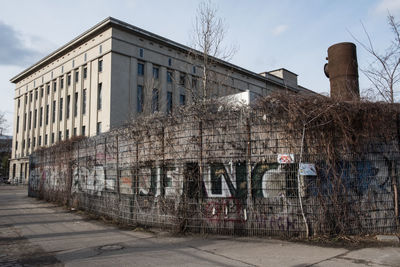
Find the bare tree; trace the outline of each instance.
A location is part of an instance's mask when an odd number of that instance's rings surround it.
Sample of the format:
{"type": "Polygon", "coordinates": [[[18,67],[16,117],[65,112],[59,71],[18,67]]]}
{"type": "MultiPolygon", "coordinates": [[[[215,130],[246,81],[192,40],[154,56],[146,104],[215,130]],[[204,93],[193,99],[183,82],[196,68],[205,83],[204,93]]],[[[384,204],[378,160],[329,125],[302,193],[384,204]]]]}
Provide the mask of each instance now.
{"type": "Polygon", "coordinates": [[[211,96],[212,88],[221,84],[221,78],[227,78],[226,75],[218,74],[215,70],[217,58],[228,61],[232,58],[236,51],[235,46],[229,47],[224,46],[224,41],[227,30],[227,27],[223,20],[218,15],[218,8],[208,0],[200,3],[197,9],[196,15],[193,27],[192,38],[192,47],[202,53],[200,55],[197,51],[193,51],[191,56],[199,63],[202,70],[201,83],[201,92],[194,93],[195,98],[205,99],[211,96]]]}
{"type": "Polygon", "coordinates": [[[0,112],[0,136],[4,134],[4,131],[8,128],[7,123],[5,116],[6,115],[2,112],[0,112]]]}
{"type": "Polygon", "coordinates": [[[362,27],[367,38],[367,42],[362,42],[360,41],[352,35],[355,40],[367,51],[372,58],[372,60],[366,68],[361,70],[366,76],[372,85],[371,89],[387,102],[394,104],[397,92],[396,88],[400,78],[400,71],[399,67],[400,63],[400,23],[395,21],[395,17],[388,13],[387,20],[388,20],[388,24],[393,34],[393,38],[390,44],[384,52],[379,52],[374,46],[371,37],[362,23],[362,27]]]}

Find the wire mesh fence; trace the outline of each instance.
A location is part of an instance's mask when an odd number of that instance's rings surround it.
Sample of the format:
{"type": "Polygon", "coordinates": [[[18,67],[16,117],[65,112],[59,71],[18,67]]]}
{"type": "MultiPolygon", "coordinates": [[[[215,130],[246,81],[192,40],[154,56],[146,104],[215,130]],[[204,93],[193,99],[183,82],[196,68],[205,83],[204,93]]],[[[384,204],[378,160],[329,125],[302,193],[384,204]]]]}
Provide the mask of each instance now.
{"type": "Polygon", "coordinates": [[[398,209],[397,188],[400,166],[398,150],[391,145],[385,146],[382,142],[366,143],[364,153],[341,153],[333,163],[313,145],[313,140],[307,140],[308,147],[301,155],[301,131],[289,134],[284,127],[287,122],[261,112],[244,112],[240,110],[226,113],[217,112],[212,118],[189,115],[172,118],[155,118],[140,126],[129,127],[91,138],[68,142],[38,151],[31,156],[30,167],[29,194],[65,204],[97,214],[106,216],[124,224],[160,227],[178,231],[242,235],[297,236],[306,236],[309,228],[309,234],[333,234],[342,233],[353,234],[394,232],[398,230],[398,209]]]}

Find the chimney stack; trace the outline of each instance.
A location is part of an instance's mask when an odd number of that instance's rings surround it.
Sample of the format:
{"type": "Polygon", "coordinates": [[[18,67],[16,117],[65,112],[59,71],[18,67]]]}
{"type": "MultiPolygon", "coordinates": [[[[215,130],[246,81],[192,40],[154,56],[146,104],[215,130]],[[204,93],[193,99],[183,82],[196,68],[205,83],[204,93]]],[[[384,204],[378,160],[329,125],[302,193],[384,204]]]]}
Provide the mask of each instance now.
{"type": "Polygon", "coordinates": [[[328,58],[327,56],[328,63],[325,64],[324,69],[325,75],[330,79],[330,96],[340,101],[356,101],[360,99],[358,76],[358,69],[356,49],[355,44],[347,42],[332,45],[328,49],[328,58]]]}

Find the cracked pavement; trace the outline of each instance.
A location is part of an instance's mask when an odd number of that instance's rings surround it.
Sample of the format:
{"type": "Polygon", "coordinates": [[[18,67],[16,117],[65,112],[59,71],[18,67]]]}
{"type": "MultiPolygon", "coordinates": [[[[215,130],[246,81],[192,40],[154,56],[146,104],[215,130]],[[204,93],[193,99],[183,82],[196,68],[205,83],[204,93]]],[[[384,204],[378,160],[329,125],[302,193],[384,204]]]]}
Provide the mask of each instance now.
{"type": "Polygon", "coordinates": [[[323,247],[266,238],[243,238],[212,236],[203,237],[197,236],[176,237],[166,233],[152,233],[140,231],[124,230],[86,217],[75,212],[70,212],[53,204],[27,197],[26,187],[7,186],[0,186],[0,266],[185,266],[400,266],[400,248],[399,244],[352,249],[336,247],[323,247]]]}

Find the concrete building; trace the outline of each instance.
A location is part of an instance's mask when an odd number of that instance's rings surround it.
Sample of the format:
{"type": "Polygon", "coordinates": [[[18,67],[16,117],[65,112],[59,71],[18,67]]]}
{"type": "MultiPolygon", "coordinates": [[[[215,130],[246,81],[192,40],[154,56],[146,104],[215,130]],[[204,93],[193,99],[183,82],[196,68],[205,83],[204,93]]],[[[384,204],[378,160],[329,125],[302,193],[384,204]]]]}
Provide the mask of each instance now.
{"type": "MultiPolygon", "coordinates": [[[[129,118],[156,111],[165,112],[173,112],[174,107],[193,101],[191,92],[201,87],[200,78],[202,74],[201,62],[190,55],[197,52],[183,45],[110,17],[101,22],[33,65],[11,79],[16,86],[12,154],[9,178],[27,180],[29,169],[28,163],[30,154],[39,147],[48,146],[75,136],[92,136],[120,125],[129,118]]],[[[216,86],[212,96],[218,97],[248,91],[261,96],[276,90],[288,90],[296,92],[311,92],[297,84],[297,75],[285,69],[257,74],[224,61],[216,59],[213,69],[220,77],[224,77],[216,86]]]]}

